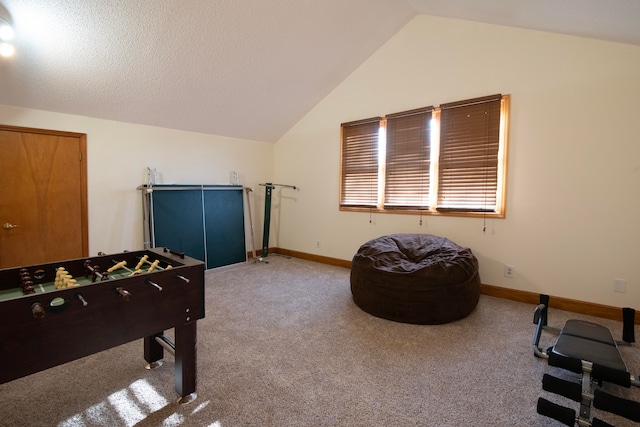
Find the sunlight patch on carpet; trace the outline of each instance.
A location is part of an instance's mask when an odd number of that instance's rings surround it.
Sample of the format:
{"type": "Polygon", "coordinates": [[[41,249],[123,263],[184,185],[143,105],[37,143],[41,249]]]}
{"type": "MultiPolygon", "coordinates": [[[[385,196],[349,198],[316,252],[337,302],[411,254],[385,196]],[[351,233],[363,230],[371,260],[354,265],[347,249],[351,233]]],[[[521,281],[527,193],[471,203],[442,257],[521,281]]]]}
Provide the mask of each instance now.
{"type": "MultiPolygon", "coordinates": [[[[85,418],[93,424],[99,425],[107,420],[111,418],[109,414],[111,412],[106,402],[101,402],[92,406],[85,411],[85,418]]],[[[83,426],[84,424],[78,424],[83,426]]]]}
{"type": "Polygon", "coordinates": [[[116,392],[109,396],[108,400],[121,418],[127,426],[131,427],[145,418],[145,415],[137,404],[133,400],[129,391],[125,389],[116,392]]]}
{"type": "MultiPolygon", "coordinates": [[[[91,406],[82,413],[75,414],[58,425],[62,427],[81,427],[87,425],[97,425],[112,426],[115,420],[121,420],[117,424],[132,427],[144,419],[150,414],[160,410],[168,405],[167,399],[158,393],[156,389],[144,379],[134,382],[126,388],[115,392],[108,396],[106,400],[91,406]]],[[[184,416],[174,413],[166,418],[163,423],[163,427],[176,427],[184,423],[184,416]]],[[[209,402],[205,402],[197,408],[203,408],[209,402]]]]}
{"type": "Polygon", "coordinates": [[[149,384],[146,380],[138,380],[129,386],[138,401],[146,407],[149,412],[154,412],[162,408],[168,404],[167,400],[156,391],[154,387],[149,384]]]}
{"type": "Polygon", "coordinates": [[[78,427],[85,426],[85,424],[80,414],[76,414],[63,422],[59,424],[59,427],[78,427]]]}
{"type": "Polygon", "coordinates": [[[172,414],[163,421],[163,427],[176,427],[180,425],[184,422],[184,418],[182,415],[175,413],[172,414]]]}
{"type": "MultiPolygon", "coordinates": [[[[204,409],[210,402],[210,400],[208,400],[198,405],[192,412],[192,414],[194,414],[204,409]]],[[[213,427],[217,427],[219,426],[215,426],[213,427]]]]}

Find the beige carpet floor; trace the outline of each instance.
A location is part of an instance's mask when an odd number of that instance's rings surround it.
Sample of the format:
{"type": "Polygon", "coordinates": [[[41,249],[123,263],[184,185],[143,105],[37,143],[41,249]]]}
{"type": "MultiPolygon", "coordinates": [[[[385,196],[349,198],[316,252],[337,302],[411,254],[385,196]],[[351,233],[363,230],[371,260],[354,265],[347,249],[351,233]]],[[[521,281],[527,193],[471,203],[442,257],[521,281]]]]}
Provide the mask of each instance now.
{"type": "MultiPolygon", "coordinates": [[[[143,368],[142,339],[0,386],[0,426],[194,426],[217,427],[256,426],[559,426],[557,422],[538,415],[535,408],[539,395],[577,409],[577,404],[542,391],[541,380],[544,372],[559,373],[532,354],[533,306],[485,296],[470,317],[446,325],[426,326],[403,324],[376,318],[360,310],[352,300],[349,285],[349,270],[296,259],[270,256],[267,263],[250,263],[206,272],[206,318],[198,323],[198,399],[186,405],[175,404],[172,356],[166,356],[164,366],[150,372],[143,368]]],[[[621,336],[621,323],[558,311],[550,311],[550,324],[560,326],[570,317],[596,321],[610,328],[616,338],[621,336]]],[[[640,372],[640,348],[628,347],[620,349],[632,372],[640,372]]],[[[640,389],[609,386],[610,392],[626,398],[640,400],[640,389]]],[[[616,426],[632,426],[632,422],[595,410],[593,414],[616,426]]],[[[555,337],[545,333],[542,345],[551,345],[555,337]]]]}

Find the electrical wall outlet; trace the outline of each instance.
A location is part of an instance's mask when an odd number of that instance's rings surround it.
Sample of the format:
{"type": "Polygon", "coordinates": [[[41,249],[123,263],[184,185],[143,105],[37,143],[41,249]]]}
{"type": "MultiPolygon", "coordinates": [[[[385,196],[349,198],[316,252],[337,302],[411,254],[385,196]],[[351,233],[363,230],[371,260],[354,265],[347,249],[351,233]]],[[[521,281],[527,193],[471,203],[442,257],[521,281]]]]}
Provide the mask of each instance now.
{"type": "Polygon", "coordinates": [[[625,293],[626,293],[626,280],[624,279],[615,279],[614,282],[614,292],[625,293]]]}
{"type": "Polygon", "coordinates": [[[515,269],[517,268],[513,265],[505,265],[504,276],[509,278],[513,278],[515,274],[515,269]]]}
{"type": "Polygon", "coordinates": [[[319,248],[321,247],[321,243],[320,240],[317,240],[316,243],[316,247],[319,248]]]}

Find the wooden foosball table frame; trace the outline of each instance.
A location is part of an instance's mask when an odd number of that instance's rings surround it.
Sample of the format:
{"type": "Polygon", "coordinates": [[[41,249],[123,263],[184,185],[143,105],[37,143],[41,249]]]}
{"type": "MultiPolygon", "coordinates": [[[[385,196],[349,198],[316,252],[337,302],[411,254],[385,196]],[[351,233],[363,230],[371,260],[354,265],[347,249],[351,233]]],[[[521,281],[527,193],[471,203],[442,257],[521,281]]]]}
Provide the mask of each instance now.
{"type": "Polygon", "coordinates": [[[0,270],[0,380],[1,384],[138,339],[144,338],[144,357],[150,368],[159,365],[166,349],[175,355],[175,389],[182,404],[196,398],[197,357],[197,320],[204,318],[204,263],[166,249],[158,248],[141,251],[130,252],[0,270]],[[62,266],[78,283],[74,286],[57,288],[52,286],[57,270],[62,266]],[[164,337],[164,331],[173,328],[175,332],[175,344],[164,337]],[[30,279],[33,291],[27,287],[28,294],[24,294],[22,281],[30,279]],[[119,271],[106,271],[120,262],[119,271]],[[144,264],[140,272],[132,273],[138,264],[144,264]],[[156,261],[153,271],[149,272],[151,261],[156,261]]]}

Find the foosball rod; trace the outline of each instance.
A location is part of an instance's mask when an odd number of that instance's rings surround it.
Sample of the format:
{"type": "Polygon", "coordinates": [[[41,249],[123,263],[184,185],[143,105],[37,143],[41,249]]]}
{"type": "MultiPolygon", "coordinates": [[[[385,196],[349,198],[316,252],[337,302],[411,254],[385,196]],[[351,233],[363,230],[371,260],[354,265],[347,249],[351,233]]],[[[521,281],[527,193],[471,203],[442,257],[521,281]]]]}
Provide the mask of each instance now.
{"type": "MultiPolygon", "coordinates": [[[[176,277],[177,277],[187,283],[191,282],[189,281],[191,280],[181,275],[176,273],[176,277]]],[[[172,267],[169,263],[168,267],[164,268],[156,264],[156,268],[157,268],[162,271],[167,270],[172,268],[172,267]]],[[[142,261],[147,264],[153,265],[153,263],[149,261],[145,258],[144,257],[140,259],[145,261],[142,261]]]]}
{"type": "Polygon", "coordinates": [[[85,267],[91,271],[91,273],[94,273],[102,279],[103,275],[103,274],[98,271],[95,271],[93,266],[92,268],[91,264],[85,263],[85,267]]]}
{"type": "MultiPolygon", "coordinates": [[[[131,269],[126,266],[126,261],[118,261],[111,259],[114,264],[108,271],[110,272],[122,268],[126,270],[133,275],[138,274],[143,272],[138,270],[143,262],[151,264],[151,266],[160,270],[164,270],[164,268],[159,267],[158,264],[159,261],[152,263],[149,262],[143,257],[138,265],[135,270],[131,269]]],[[[147,271],[149,273],[151,269],[147,271]]]]}
{"type": "Polygon", "coordinates": [[[167,268],[161,267],[159,265],[159,261],[157,260],[153,262],[152,262],[148,260],[146,255],[141,258],[140,259],[141,262],[148,264],[154,268],[155,269],[156,268],[161,271],[171,268],[170,264],[167,268]]]}
{"type": "MultiPolygon", "coordinates": [[[[160,291],[164,290],[161,286],[156,283],[152,281],[147,279],[146,282],[147,283],[153,286],[159,290],[160,291]]],[[[123,268],[129,272],[130,272],[131,277],[132,276],[138,273],[137,272],[127,267],[123,264],[119,267],[123,268]]],[[[112,262],[116,265],[121,264],[117,261],[112,259],[112,262]]]]}
{"type": "Polygon", "coordinates": [[[157,342],[164,348],[172,355],[175,357],[175,344],[163,335],[156,335],[155,337],[155,341],[157,342]]]}
{"type": "MultiPolygon", "coordinates": [[[[110,268],[112,269],[117,266],[118,268],[122,268],[126,270],[131,273],[131,275],[135,274],[135,271],[127,267],[122,261],[120,262],[117,261],[112,259],[112,261],[114,264],[114,266],[110,268]]],[[[115,268],[114,270],[111,271],[115,271],[115,268]]]]}

